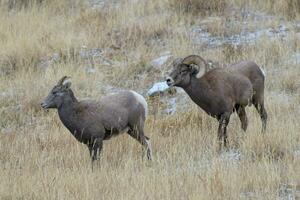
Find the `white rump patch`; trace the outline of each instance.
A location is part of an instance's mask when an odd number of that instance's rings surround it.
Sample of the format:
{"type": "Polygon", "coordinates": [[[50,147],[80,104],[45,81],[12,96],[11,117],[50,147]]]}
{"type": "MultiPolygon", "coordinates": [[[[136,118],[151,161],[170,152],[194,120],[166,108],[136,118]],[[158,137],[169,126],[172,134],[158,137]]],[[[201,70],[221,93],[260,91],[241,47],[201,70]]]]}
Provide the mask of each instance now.
{"type": "Polygon", "coordinates": [[[134,95],[137,101],[143,105],[145,112],[145,118],[148,114],[148,106],[146,101],[144,97],[136,92],[135,91],[131,91],[134,95]]]}

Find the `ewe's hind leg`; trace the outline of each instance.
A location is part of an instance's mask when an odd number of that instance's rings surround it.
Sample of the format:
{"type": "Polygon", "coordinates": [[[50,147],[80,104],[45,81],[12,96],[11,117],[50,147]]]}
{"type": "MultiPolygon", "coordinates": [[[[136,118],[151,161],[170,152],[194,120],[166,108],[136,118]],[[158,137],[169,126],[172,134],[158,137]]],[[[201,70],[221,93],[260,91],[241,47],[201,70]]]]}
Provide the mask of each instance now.
{"type": "Polygon", "coordinates": [[[146,148],[147,154],[147,156],[148,160],[152,160],[152,150],[151,146],[150,139],[144,135],[143,126],[139,126],[141,127],[136,127],[130,128],[130,129],[127,133],[132,137],[135,139],[146,148]]]}
{"type": "Polygon", "coordinates": [[[245,111],[245,107],[238,106],[236,110],[237,113],[241,122],[241,127],[245,132],[247,129],[248,125],[248,121],[247,116],[245,111]]]}
{"type": "Polygon", "coordinates": [[[262,103],[254,103],[255,107],[259,114],[261,118],[262,124],[262,132],[265,132],[267,123],[267,118],[268,118],[266,110],[264,107],[264,104],[262,103]]]}

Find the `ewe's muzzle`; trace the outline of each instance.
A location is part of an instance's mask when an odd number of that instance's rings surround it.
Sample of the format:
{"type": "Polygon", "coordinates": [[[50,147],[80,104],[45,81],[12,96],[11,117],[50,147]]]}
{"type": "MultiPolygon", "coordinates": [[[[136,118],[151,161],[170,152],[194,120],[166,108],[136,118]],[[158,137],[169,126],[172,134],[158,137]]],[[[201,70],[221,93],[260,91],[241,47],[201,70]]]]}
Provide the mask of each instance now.
{"type": "Polygon", "coordinates": [[[41,106],[43,109],[48,109],[48,105],[44,102],[43,103],[42,101],[41,106]]]}

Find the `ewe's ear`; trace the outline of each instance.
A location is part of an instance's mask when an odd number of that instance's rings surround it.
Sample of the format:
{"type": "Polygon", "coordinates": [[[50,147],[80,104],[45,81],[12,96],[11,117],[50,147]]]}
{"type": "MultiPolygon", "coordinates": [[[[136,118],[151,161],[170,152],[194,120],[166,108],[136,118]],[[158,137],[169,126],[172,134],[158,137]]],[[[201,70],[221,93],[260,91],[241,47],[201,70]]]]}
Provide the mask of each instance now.
{"type": "Polygon", "coordinates": [[[71,87],[71,83],[70,79],[68,79],[64,80],[65,81],[61,84],[65,87],[63,88],[69,89],[71,87]]]}

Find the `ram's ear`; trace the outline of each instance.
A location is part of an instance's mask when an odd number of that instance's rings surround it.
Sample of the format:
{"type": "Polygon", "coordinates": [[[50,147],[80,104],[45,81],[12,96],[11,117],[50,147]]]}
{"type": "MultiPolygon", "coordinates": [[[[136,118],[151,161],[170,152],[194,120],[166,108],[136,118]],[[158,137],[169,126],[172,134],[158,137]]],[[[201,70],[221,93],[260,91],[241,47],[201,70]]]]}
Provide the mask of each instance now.
{"type": "Polygon", "coordinates": [[[207,64],[205,60],[201,57],[196,55],[190,55],[183,59],[182,63],[190,66],[191,65],[196,65],[197,67],[198,74],[197,72],[196,77],[198,78],[202,77],[205,73],[206,70],[205,69],[206,64],[207,64]]]}
{"type": "Polygon", "coordinates": [[[192,75],[194,75],[198,74],[199,71],[196,65],[190,64],[192,65],[188,65],[189,71],[190,71],[192,75]]]}
{"type": "Polygon", "coordinates": [[[187,67],[189,71],[192,71],[193,70],[193,66],[191,65],[184,64],[182,65],[187,67]]]}
{"type": "Polygon", "coordinates": [[[204,67],[199,67],[196,65],[191,64],[190,66],[189,64],[189,69],[192,75],[196,76],[196,78],[200,78],[204,75],[206,71],[204,67]]]}

